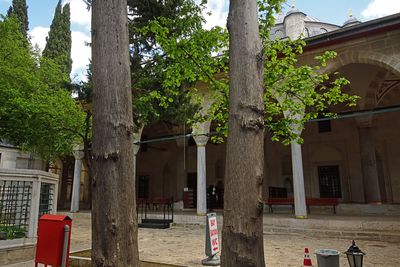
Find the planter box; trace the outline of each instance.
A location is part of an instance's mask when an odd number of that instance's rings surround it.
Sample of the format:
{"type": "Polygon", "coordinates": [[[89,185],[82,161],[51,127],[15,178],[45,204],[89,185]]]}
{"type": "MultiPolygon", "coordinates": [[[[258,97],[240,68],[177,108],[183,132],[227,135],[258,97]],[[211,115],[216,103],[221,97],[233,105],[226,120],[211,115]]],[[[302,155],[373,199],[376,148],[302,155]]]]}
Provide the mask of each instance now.
{"type": "Polygon", "coordinates": [[[0,266],[17,263],[29,261],[34,259],[35,253],[36,244],[35,243],[35,239],[25,238],[20,239],[8,240],[0,240],[0,266]]]}

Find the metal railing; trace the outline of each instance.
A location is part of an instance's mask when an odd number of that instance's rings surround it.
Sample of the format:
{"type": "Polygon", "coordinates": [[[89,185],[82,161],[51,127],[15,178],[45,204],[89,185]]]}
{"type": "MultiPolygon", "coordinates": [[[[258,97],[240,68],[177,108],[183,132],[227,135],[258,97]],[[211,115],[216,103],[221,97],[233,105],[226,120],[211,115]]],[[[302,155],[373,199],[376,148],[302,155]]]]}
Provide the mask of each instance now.
{"type": "Polygon", "coordinates": [[[17,170],[0,169],[0,239],[34,238],[37,234],[38,221],[40,216],[48,213],[55,214],[57,205],[58,179],[57,175],[37,170],[17,170]]]}
{"type": "Polygon", "coordinates": [[[54,185],[46,183],[42,183],[41,186],[40,194],[39,209],[39,217],[45,214],[49,214],[53,210],[54,190],[54,185]]]}
{"type": "Polygon", "coordinates": [[[26,236],[28,228],[30,208],[32,193],[32,182],[20,181],[0,181],[0,233],[3,233],[1,237],[3,239],[12,239],[24,237],[26,236]]]}

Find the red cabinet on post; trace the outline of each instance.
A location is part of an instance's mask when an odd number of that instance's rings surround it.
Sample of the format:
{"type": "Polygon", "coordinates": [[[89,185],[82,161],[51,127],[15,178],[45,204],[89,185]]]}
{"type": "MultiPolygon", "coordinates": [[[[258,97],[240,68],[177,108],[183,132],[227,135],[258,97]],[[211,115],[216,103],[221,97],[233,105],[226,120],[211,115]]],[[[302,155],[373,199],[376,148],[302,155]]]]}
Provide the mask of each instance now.
{"type": "Polygon", "coordinates": [[[39,220],[37,245],[36,249],[35,266],[39,263],[52,266],[57,267],[61,266],[62,262],[62,257],[64,244],[65,226],[68,225],[69,229],[66,256],[66,266],[68,266],[69,251],[70,245],[71,226],[72,220],[68,216],[64,215],[53,215],[47,214],[42,216],[39,220]]]}

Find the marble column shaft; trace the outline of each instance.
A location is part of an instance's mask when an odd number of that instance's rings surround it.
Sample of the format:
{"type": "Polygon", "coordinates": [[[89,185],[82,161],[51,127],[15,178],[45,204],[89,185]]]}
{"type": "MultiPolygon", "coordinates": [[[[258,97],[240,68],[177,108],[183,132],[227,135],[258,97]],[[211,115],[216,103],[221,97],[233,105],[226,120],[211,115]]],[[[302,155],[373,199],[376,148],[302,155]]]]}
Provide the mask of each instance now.
{"type": "Polygon", "coordinates": [[[206,215],[207,211],[207,205],[206,178],[206,145],[208,141],[208,136],[204,135],[194,136],[197,146],[197,215],[206,215]]]}
{"type": "Polygon", "coordinates": [[[82,166],[82,160],[84,156],[83,151],[79,150],[75,150],[74,153],[75,160],[74,173],[72,191],[71,208],[71,212],[78,212],[79,210],[80,190],[80,182],[82,166]]]}
{"type": "Polygon", "coordinates": [[[294,195],[295,213],[296,218],[306,218],[307,216],[306,200],[305,193],[304,182],[303,167],[302,156],[301,145],[295,142],[292,142],[291,145],[292,164],[293,174],[293,191],[294,195]]]}

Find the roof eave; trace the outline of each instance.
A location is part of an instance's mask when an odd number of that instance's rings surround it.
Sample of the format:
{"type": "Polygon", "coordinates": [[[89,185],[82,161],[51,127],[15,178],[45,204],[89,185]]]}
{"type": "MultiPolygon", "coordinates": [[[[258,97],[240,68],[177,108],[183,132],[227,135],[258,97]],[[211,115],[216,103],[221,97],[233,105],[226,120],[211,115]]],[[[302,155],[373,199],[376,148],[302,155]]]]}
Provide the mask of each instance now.
{"type": "Polygon", "coordinates": [[[305,39],[307,44],[304,50],[308,51],[328,46],[345,41],[355,39],[366,36],[369,36],[393,30],[400,29],[400,13],[398,13],[393,15],[369,21],[356,25],[339,29],[334,31],[329,32],[315,36],[305,39]]]}

